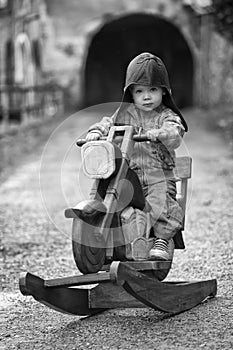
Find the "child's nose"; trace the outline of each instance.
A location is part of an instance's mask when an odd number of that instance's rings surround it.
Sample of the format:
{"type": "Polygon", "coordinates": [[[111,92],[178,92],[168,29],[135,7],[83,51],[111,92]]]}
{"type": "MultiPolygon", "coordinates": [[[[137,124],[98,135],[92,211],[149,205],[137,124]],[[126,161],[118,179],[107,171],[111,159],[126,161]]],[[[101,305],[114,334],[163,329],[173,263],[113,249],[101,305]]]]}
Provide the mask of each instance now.
{"type": "Polygon", "coordinates": [[[149,99],[150,98],[150,94],[149,91],[145,91],[144,94],[144,99],[149,99]]]}

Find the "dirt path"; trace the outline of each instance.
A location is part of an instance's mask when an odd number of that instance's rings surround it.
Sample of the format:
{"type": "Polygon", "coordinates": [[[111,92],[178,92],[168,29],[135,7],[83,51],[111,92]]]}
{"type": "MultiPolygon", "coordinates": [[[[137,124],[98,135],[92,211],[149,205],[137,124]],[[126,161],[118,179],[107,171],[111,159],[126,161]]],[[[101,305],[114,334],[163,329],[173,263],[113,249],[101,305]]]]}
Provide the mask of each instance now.
{"type": "Polygon", "coordinates": [[[187,117],[190,127],[190,133],[185,136],[185,146],[179,150],[179,155],[189,152],[193,159],[193,177],[190,186],[185,236],[186,251],[176,252],[172,270],[168,279],[202,279],[216,277],[218,281],[218,293],[217,298],[185,313],[172,317],[167,317],[161,313],[148,309],[111,310],[92,318],[82,319],[61,314],[51,310],[36,302],[31,298],[22,296],[18,290],[18,281],[19,273],[26,270],[44,277],[61,276],[75,273],[76,269],[72,257],[70,237],[70,222],[63,217],[64,208],[76,202],[78,197],[85,195],[87,187],[76,189],[81,176],[79,172],[80,159],[77,151],[72,144],[75,140],[95,119],[96,115],[90,115],[84,119],[72,118],[53,134],[43,155],[43,159],[41,164],[41,154],[36,153],[27,158],[24,165],[15,170],[14,174],[0,187],[0,225],[2,232],[0,247],[0,279],[2,286],[0,297],[0,350],[11,349],[148,349],[228,349],[233,347],[232,295],[233,289],[232,274],[233,268],[232,243],[233,221],[233,181],[232,177],[233,165],[229,149],[220,136],[203,128],[205,112],[187,111],[187,117]]]}

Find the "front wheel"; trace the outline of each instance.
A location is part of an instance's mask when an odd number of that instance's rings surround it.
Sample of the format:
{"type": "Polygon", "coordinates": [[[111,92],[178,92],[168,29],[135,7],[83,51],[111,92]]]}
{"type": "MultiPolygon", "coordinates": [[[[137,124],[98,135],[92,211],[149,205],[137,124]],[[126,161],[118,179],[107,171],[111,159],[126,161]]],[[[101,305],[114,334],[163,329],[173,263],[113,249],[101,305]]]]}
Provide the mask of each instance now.
{"type": "Polygon", "coordinates": [[[104,238],[98,233],[98,225],[94,226],[87,223],[79,219],[74,219],[72,229],[72,246],[74,259],[77,266],[80,271],[84,274],[95,273],[101,270],[104,264],[106,255],[106,251],[104,238]]]}

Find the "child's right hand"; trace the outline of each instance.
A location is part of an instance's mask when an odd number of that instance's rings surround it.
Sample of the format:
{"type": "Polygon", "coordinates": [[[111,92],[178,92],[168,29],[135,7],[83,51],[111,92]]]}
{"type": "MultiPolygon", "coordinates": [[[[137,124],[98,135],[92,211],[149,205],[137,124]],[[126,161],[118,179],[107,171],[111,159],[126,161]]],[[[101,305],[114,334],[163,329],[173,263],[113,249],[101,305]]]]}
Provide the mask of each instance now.
{"type": "Polygon", "coordinates": [[[94,141],[99,139],[100,138],[100,134],[97,132],[89,132],[86,136],[86,141],[94,141]]]}

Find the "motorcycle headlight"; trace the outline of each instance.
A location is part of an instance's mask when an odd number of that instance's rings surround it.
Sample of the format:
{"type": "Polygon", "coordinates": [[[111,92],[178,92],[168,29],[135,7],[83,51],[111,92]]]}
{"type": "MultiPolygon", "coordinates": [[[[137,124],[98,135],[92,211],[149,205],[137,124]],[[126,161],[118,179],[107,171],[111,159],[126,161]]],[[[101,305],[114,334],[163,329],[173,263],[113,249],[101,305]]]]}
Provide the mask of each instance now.
{"type": "Polygon", "coordinates": [[[97,179],[105,179],[111,176],[115,172],[116,168],[116,152],[115,148],[113,144],[107,141],[103,141],[92,141],[88,142],[82,146],[81,151],[83,170],[86,176],[90,178],[97,179]]]}

